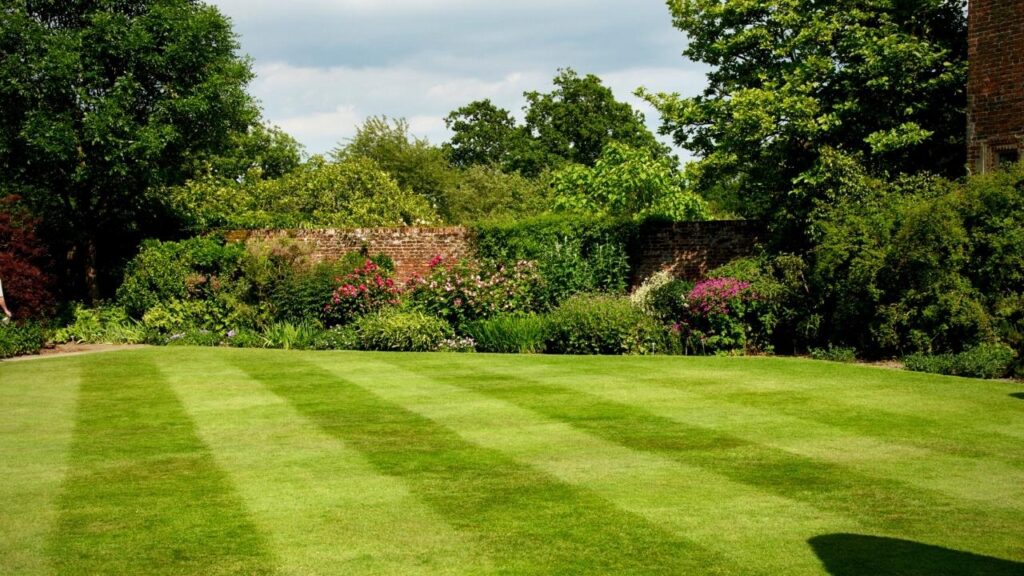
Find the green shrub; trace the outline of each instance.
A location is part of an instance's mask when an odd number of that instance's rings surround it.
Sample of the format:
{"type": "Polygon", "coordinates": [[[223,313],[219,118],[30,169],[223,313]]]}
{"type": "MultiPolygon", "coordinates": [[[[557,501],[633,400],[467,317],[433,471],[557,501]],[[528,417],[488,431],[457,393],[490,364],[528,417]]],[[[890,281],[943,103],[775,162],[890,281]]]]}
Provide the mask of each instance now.
{"type": "Polygon", "coordinates": [[[313,347],[318,350],[358,350],[360,346],[358,333],[354,325],[350,325],[338,326],[324,330],[315,339],[313,347]]]}
{"type": "Polygon", "coordinates": [[[933,355],[918,353],[907,356],[903,361],[908,370],[958,376],[991,379],[1004,377],[1010,374],[1011,368],[1017,355],[1014,350],[1003,344],[983,344],[956,354],[941,354],[933,355]]]}
{"type": "Polygon", "coordinates": [[[231,347],[240,348],[266,348],[266,339],[257,331],[245,328],[244,329],[232,330],[226,334],[225,344],[231,347]]]}
{"type": "Polygon", "coordinates": [[[660,271],[646,279],[630,296],[630,300],[643,311],[663,323],[670,324],[677,322],[685,316],[685,297],[694,287],[693,283],[675,279],[668,271],[660,271]]]}
{"type": "Polygon", "coordinates": [[[242,244],[225,244],[223,240],[211,237],[198,237],[178,242],[163,242],[152,240],[144,242],[140,252],[128,265],[123,283],[117,292],[117,301],[133,318],[141,318],[145,312],[157,304],[177,299],[194,298],[210,292],[220,291],[237,277],[239,272],[239,263],[246,249],[242,244]]]}
{"type": "Polygon", "coordinates": [[[394,309],[387,309],[361,317],[354,323],[358,334],[360,348],[367,350],[392,351],[434,351],[446,340],[453,337],[454,333],[450,325],[443,320],[418,311],[405,311],[394,309]]]}
{"type": "Polygon", "coordinates": [[[549,352],[565,354],[649,354],[666,350],[666,332],[660,324],[631,303],[627,298],[607,295],[580,295],[569,298],[548,315],[549,326],[546,347],[549,352]]]}
{"type": "Polygon", "coordinates": [[[1,322],[0,327],[0,359],[8,358],[25,355],[38,354],[45,342],[44,333],[40,326],[34,323],[29,323],[20,325],[10,322],[1,322]]]}
{"type": "Polygon", "coordinates": [[[529,354],[544,353],[548,322],[545,316],[523,315],[501,315],[493,318],[472,323],[466,327],[466,333],[473,338],[476,344],[476,349],[482,352],[498,353],[529,354]]]}
{"type": "Polygon", "coordinates": [[[206,330],[198,329],[191,329],[181,333],[174,334],[166,338],[165,343],[169,346],[195,346],[212,347],[219,346],[224,340],[224,335],[206,330]]]}
{"type": "Polygon", "coordinates": [[[543,216],[535,218],[499,223],[478,224],[474,229],[479,256],[485,260],[500,262],[510,265],[522,261],[536,262],[546,290],[543,300],[548,306],[554,306],[570,295],[587,292],[602,292],[623,293],[628,286],[630,271],[628,248],[641,225],[631,222],[620,222],[608,219],[591,219],[576,217],[543,216]]]}
{"type": "Polygon", "coordinates": [[[809,351],[811,359],[847,363],[855,362],[857,358],[856,349],[848,347],[835,347],[830,345],[825,348],[813,348],[809,351]]]}
{"type": "Polygon", "coordinates": [[[130,318],[123,308],[114,306],[90,309],[80,305],[73,310],[74,321],[67,326],[59,329],[54,333],[53,340],[58,343],[76,342],[94,344],[138,344],[147,341],[147,333],[144,325],[130,318]]]}
{"type": "Polygon", "coordinates": [[[271,325],[264,331],[265,347],[289,350],[306,350],[316,348],[323,332],[322,326],[314,321],[306,320],[294,324],[286,322],[278,322],[271,325]]]}

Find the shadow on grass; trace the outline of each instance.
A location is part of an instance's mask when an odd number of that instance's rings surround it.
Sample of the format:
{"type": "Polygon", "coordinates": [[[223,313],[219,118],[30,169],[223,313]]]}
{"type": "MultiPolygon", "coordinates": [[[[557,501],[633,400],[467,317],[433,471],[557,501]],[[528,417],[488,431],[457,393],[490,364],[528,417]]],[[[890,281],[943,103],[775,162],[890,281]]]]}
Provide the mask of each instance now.
{"type": "Polygon", "coordinates": [[[1021,399],[1024,400],[1024,392],[1019,392],[1017,393],[1011,393],[1010,396],[1017,399],[1021,399]]]}
{"type": "Polygon", "coordinates": [[[829,534],[811,538],[809,543],[832,576],[952,576],[956,575],[989,576],[1024,576],[1024,563],[985,556],[899,539],[851,534],[829,534]]]}

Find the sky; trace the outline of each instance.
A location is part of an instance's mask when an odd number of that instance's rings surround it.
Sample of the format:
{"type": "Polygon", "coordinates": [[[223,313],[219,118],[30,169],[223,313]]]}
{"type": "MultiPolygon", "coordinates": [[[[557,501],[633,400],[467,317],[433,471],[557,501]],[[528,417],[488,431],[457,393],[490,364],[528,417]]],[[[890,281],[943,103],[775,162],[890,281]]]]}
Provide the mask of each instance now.
{"type": "Polygon", "coordinates": [[[407,118],[414,134],[439,144],[449,137],[443,119],[448,113],[472,101],[487,98],[521,117],[524,91],[550,91],[558,69],[566,67],[600,76],[620,100],[628,101],[644,114],[653,131],[660,123],[657,111],[631,95],[637,87],[693,95],[703,90],[705,68],[681,57],[686,37],[672,26],[669,12],[663,0],[209,0],[231,19],[243,52],[252,57],[256,77],[250,90],[261,103],[266,120],[296,137],[311,154],[328,152],[353,135],[356,127],[371,115],[407,118]]]}

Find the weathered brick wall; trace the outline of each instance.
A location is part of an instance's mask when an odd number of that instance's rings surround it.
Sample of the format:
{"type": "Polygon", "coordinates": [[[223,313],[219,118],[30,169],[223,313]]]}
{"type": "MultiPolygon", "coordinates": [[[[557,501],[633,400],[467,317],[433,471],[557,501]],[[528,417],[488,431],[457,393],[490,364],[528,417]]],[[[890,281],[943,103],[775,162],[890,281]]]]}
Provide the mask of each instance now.
{"type": "Polygon", "coordinates": [[[968,154],[969,166],[976,174],[993,168],[1001,151],[1024,150],[1024,0],[969,0],[969,11],[968,154]]]}
{"type": "MultiPolygon", "coordinates": [[[[386,254],[394,260],[396,279],[404,281],[416,274],[426,274],[430,259],[438,255],[450,259],[471,256],[473,252],[472,232],[460,227],[422,228],[319,229],[237,231],[228,234],[228,241],[267,241],[277,238],[289,238],[309,247],[313,261],[336,259],[348,253],[365,250],[369,254],[386,254]]],[[[634,282],[638,283],[656,271],[667,270],[680,277],[693,280],[703,278],[706,272],[735,258],[751,254],[758,236],[758,227],[753,223],[741,221],[713,221],[669,224],[650,227],[631,249],[634,282]]]]}
{"type": "Polygon", "coordinates": [[[440,255],[446,258],[458,258],[469,256],[472,252],[469,232],[465,228],[453,227],[430,228],[424,227],[402,228],[329,229],[293,230],[261,230],[232,232],[227,236],[230,241],[265,241],[277,238],[290,238],[309,247],[313,261],[336,259],[348,253],[364,250],[369,254],[386,254],[394,260],[396,279],[404,281],[416,274],[423,274],[427,272],[429,261],[435,256],[440,255]]]}
{"type": "Polygon", "coordinates": [[[711,221],[707,222],[686,222],[670,224],[648,230],[638,241],[632,255],[634,285],[656,272],[665,270],[680,278],[694,280],[705,278],[707,272],[736,258],[752,255],[760,235],[760,227],[755,223],[747,221],[711,221]]]}

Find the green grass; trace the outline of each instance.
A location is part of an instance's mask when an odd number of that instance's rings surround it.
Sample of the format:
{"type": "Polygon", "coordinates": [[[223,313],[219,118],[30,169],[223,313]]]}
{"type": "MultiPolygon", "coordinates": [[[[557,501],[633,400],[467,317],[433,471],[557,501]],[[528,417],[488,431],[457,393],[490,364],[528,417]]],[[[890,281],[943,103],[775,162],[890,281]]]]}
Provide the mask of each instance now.
{"type": "Polygon", "coordinates": [[[1024,400],[1021,385],[950,378],[807,360],[751,358],[647,358],[335,353],[167,348],[0,364],[0,574],[831,574],[835,576],[969,574],[1024,575],[1024,400]]]}

